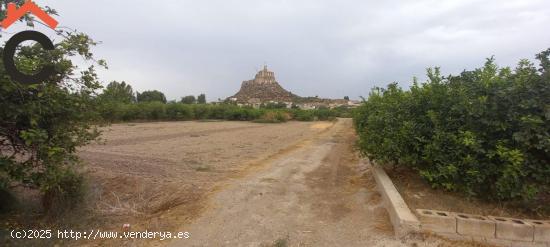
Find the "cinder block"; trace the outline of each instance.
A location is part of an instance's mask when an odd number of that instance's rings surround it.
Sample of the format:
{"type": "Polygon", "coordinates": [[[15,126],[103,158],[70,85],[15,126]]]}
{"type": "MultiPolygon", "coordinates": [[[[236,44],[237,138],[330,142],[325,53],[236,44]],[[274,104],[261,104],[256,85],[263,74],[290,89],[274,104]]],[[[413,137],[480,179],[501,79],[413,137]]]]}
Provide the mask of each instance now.
{"type": "Polygon", "coordinates": [[[513,240],[509,240],[499,239],[494,238],[492,239],[487,239],[487,243],[493,245],[501,247],[512,247],[513,240]]]}
{"type": "Polygon", "coordinates": [[[496,222],[496,238],[501,239],[521,241],[532,242],[534,241],[534,227],[529,223],[523,220],[519,219],[500,217],[493,216],[489,216],[489,218],[496,222]]]}
{"type": "Polygon", "coordinates": [[[476,242],[477,243],[486,244],[488,243],[488,239],[487,237],[471,236],[469,237],[470,241],[476,242]]]}
{"type": "Polygon", "coordinates": [[[417,209],[416,211],[419,217],[421,224],[421,229],[424,230],[436,233],[449,233],[456,234],[456,226],[457,222],[455,213],[450,212],[433,210],[421,209],[417,209]]]}
{"type": "Polygon", "coordinates": [[[546,243],[542,243],[522,241],[512,241],[512,247],[545,247],[547,246],[546,243]]]}
{"type": "Polygon", "coordinates": [[[483,237],[488,238],[495,238],[496,226],[494,221],[483,216],[477,215],[463,214],[461,213],[456,215],[457,223],[457,232],[462,235],[471,236],[483,237]]]}
{"type": "Polygon", "coordinates": [[[537,242],[548,242],[550,247],[550,221],[534,220],[525,220],[534,226],[534,241],[537,242]]]}

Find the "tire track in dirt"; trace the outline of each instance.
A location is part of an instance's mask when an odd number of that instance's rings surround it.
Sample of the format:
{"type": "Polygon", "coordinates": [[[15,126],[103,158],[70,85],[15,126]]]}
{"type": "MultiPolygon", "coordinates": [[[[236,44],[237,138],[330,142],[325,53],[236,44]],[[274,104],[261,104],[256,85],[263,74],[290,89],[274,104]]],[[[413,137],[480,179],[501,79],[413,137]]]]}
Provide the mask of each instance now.
{"type": "Polygon", "coordinates": [[[182,229],[191,233],[191,239],[173,242],[171,246],[268,246],[275,241],[283,239],[291,246],[372,246],[378,244],[380,239],[392,239],[392,233],[387,216],[377,193],[367,186],[368,177],[362,175],[367,169],[365,165],[361,165],[352,147],[355,139],[350,119],[342,119],[325,133],[314,138],[307,143],[274,158],[262,169],[257,169],[227,183],[216,193],[212,195],[211,206],[198,218],[182,229]]]}
{"type": "MultiPolygon", "coordinates": [[[[180,138],[175,140],[171,138],[147,143],[143,145],[129,143],[124,146],[118,145],[116,149],[109,143],[87,147],[80,151],[79,155],[86,165],[91,193],[88,200],[90,208],[100,219],[105,220],[106,229],[121,222],[131,224],[133,230],[165,231],[174,230],[200,216],[208,207],[211,195],[219,191],[228,180],[239,178],[263,169],[273,160],[286,155],[301,147],[306,146],[319,136],[327,133],[333,123],[327,122],[291,122],[284,124],[260,124],[242,123],[248,126],[235,128],[231,121],[232,127],[207,126],[203,128],[217,128],[212,131],[196,131],[197,127],[204,127],[187,123],[181,127],[177,124],[168,123],[161,126],[161,132],[150,126],[118,126],[107,132],[106,139],[115,138],[134,139],[155,134],[162,135],[178,133],[180,138]],[[190,138],[182,137],[182,131],[189,133],[190,138]],[[190,145],[180,145],[183,143],[193,143],[190,145]],[[142,133],[135,129],[143,129],[142,133]],[[171,155],[174,151],[179,155],[171,155]]],[[[117,246],[123,243],[132,246],[163,246],[167,241],[139,241],[98,241],[97,246],[117,246]]]]}
{"type": "Polygon", "coordinates": [[[353,147],[356,139],[350,119],[340,119],[337,123],[323,133],[291,147],[258,164],[240,175],[219,184],[217,189],[210,194],[207,205],[197,217],[179,229],[190,233],[190,238],[172,241],[168,246],[456,246],[476,246],[458,244],[430,236],[418,235],[411,235],[401,239],[395,239],[389,218],[370,172],[370,166],[362,162],[353,147]]]}

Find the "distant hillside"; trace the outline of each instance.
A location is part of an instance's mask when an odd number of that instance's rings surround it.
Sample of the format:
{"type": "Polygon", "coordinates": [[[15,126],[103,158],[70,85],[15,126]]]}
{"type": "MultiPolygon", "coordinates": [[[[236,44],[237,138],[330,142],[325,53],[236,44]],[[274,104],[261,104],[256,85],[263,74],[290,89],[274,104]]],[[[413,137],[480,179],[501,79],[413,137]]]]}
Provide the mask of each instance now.
{"type": "Polygon", "coordinates": [[[266,65],[264,69],[258,72],[253,80],[244,81],[241,86],[241,89],[233,96],[229,97],[229,100],[241,103],[259,103],[272,101],[279,102],[292,102],[302,97],[300,97],[282,88],[276,80],[273,72],[268,70],[266,65]]]}
{"type": "Polygon", "coordinates": [[[304,109],[313,109],[321,107],[356,106],[359,103],[343,99],[330,99],[315,97],[301,97],[286,90],[276,81],[274,72],[268,70],[266,65],[263,70],[259,71],[253,80],[244,81],[241,86],[240,91],[225,100],[241,104],[255,106],[257,107],[263,103],[272,102],[287,103],[288,107],[290,103],[304,109]]]}

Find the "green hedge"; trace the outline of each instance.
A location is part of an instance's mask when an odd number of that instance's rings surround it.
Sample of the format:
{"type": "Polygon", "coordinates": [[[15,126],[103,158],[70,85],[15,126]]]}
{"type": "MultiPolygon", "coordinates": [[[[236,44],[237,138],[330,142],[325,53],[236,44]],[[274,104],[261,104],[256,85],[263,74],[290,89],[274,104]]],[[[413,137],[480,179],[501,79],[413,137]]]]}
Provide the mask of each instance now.
{"type": "Polygon", "coordinates": [[[155,102],[127,103],[103,102],[101,112],[102,118],[109,122],[144,121],[171,121],[194,120],[204,120],[211,119],[216,120],[247,121],[260,120],[265,117],[267,113],[274,112],[279,116],[283,113],[288,114],[291,119],[301,121],[328,120],[332,120],[338,117],[349,117],[350,109],[323,109],[311,110],[289,109],[257,109],[249,107],[240,107],[235,105],[227,104],[214,105],[212,104],[192,104],[155,102]]]}
{"type": "Polygon", "coordinates": [[[538,56],[542,67],[537,68],[527,60],[522,60],[514,70],[507,68],[498,68],[493,59],[488,59],[484,67],[471,71],[466,71],[457,76],[442,77],[438,68],[428,70],[428,82],[421,84],[416,83],[406,92],[393,83],[384,89],[376,88],[371,92],[369,97],[355,113],[354,122],[360,138],[359,145],[364,155],[383,164],[391,164],[410,167],[418,171],[421,176],[435,187],[453,191],[461,191],[473,196],[498,200],[510,200],[522,202],[548,203],[550,187],[550,78],[548,56],[550,49],[538,56]]]}

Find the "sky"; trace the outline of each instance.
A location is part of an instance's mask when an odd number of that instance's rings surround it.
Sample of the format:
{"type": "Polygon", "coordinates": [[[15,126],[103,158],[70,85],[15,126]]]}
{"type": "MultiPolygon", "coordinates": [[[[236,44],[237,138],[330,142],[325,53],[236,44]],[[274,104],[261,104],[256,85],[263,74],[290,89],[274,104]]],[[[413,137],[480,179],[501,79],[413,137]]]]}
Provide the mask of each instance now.
{"type": "MultiPolygon", "coordinates": [[[[209,101],[229,97],[238,91],[242,81],[252,79],[257,71],[265,64],[274,72],[279,83],[286,89],[301,96],[317,96],[329,98],[341,98],[348,96],[353,99],[366,96],[373,87],[396,82],[407,88],[415,76],[424,81],[426,68],[440,66],[444,74],[455,74],[482,66],[486,58],[494,55],[500,66],[515,66],[522,57],[534,60],[535,54],[550,47],[550,0],[421,0],[409,1],[336,0],[332,1],[312,0],[175,0],[153,1],[123,0],[34,0],[40,6],[47,5],[57,10],[59,24],[86,33],[101,43],[93,50],[96,56],[107,61],[109,69],[99,71],[100,78],[105,84],[113,80],[129,82],[136,91],[157,90],[164,92],[168,99],[178,99],[186,95],[206,94],[209,101]]],[[[21,23],[13,29],[25,28],[21,23]]]]}

